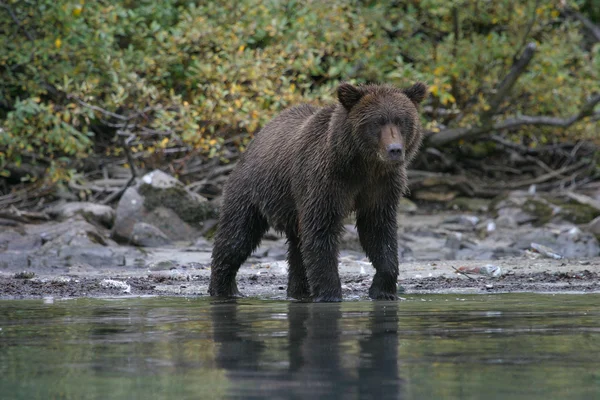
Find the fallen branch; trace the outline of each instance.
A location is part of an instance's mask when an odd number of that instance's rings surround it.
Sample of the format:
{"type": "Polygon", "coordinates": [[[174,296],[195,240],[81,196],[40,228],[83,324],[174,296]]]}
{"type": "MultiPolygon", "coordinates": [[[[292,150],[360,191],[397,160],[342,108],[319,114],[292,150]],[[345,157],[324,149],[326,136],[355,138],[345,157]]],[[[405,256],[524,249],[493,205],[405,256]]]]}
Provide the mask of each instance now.
{"type": "Polygon", "coordinates": [[[567,128],[579,121],[587,117],[596,118],[600,118],[600,111],[594,112],[594,107],[600,103],[600,94],[594,96],[585,103],[578,114],[567,118],[563,118],[544,116],[527,116],[525,115],[507,119],[498,123],[485,126],[479,126],[475,127],[447,129],[431,135],[427,140],[429,144],[436,146],[442,146],[457,140],[471,138],[494,131],[518,128],[524,126],[550,126],[563,128],[567,128]]]}
{"type": "Polygon", "coordinates": [[[566,195],[570,198],[576,201],[581,204],[590,206],[600,211],[600,201],[596,200],[593,198],[582,194],[571,192],[567,192],[566,195]]]}

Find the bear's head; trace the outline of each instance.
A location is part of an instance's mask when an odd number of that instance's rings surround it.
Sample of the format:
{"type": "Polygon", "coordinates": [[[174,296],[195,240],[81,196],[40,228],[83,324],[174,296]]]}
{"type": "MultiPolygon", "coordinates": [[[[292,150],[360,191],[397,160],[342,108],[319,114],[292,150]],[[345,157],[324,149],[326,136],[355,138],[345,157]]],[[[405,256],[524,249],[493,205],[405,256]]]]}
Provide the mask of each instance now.
{"type": "Polygon", "coordinates": [[[337,92],[339,101],[348,113],[348,119],[354,136],[357,140],[361,148],[366,149],[368,154],[380,162],[394,164],[408,164],[415,156],[422,141],[421,125],[417,105],[423,101],[427,94],[427,87],[424,83],[418,82],[409,88],[400,89],[387,85],[364,85],[356,86],[346,83],[340,85],[337,92]]]}

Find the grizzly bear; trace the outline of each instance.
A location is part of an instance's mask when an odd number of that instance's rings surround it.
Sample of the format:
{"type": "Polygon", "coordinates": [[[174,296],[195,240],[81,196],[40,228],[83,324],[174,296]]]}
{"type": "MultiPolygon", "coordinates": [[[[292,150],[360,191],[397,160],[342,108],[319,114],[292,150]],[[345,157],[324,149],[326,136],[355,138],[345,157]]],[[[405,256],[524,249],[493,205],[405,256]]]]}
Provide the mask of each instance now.
{"type": "Polygon", "coordinates": [[[352,85],[344,82],[337,89],[338,103],[321,108],[304,104],[285,110],[268,123],[254,138],[229,178],[224,190],[224,196],[214,243],[209,295],[221,297],[240,296],[236,283],[236,275],[240,266],[258,246],[269,227],[287,236],[289,265],[287,295],[292,298],[316,301],[341,301],[342,294],[338,268],[338,243],[343,230],[343,220],[351,211],[356,211],[356,224],[360,242],[376,271],[368,295],[374,299],[396,299],[398,271],[397,204],[407,188],[406,167],[414,158],[422,141],[421,125],[417,106],[426,96],[427,86],[420,82],[403,90],[387,85],[352,85]]]}

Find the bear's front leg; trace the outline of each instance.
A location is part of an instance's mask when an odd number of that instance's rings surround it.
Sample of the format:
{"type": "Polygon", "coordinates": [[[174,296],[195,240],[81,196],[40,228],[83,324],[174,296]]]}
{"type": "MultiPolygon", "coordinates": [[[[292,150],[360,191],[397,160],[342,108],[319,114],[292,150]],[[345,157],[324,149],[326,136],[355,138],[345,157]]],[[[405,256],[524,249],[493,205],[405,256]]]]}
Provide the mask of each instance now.
{"type": "Polygon", "coordinates": [[[340,235],[343,228],[341,214],[329,212],[320,207],[311,209],[314,213],[307,213],[300,219],[301,237],[301,249],[312,299],[316,302],[337,302],[342,301],[342,294],[338,268],[338,244],[340,235]]]}
{"type": "Polygon", "coordinates": [[[376,271],[372,284],[369,290],[369,295],[372,299],[389,300],[397,300],[397,281],[399,272],[398,263],[398,252],[397,229],[396,212],[395,207],[375,207],[370,209],[361,209],[357,210],[357,228],[361,245],[376,271]]]}

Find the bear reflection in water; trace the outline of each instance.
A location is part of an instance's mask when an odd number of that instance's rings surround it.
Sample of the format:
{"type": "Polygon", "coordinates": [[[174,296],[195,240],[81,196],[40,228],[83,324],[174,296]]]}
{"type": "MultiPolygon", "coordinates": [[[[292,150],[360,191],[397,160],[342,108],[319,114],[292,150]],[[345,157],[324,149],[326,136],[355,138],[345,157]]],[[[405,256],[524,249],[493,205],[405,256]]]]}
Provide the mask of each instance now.
{"type": "Polygon", "coordinates": [[[398,369],[398,306],[394,303],[374,302],[372,312],[367,313],[366,329],[356,345],[354,341],[345,339],[343,314],[340,303],[320,304],[290,303],[287,309],[288,331],[279,335],[259,335],[260,327],[252,327],[254,320],[252,312],[242,311],[239,305],[234,301],[226,303],[217,303],[212,306],[213,340],[219,344],[216,356],[217,366],[226,370],[232,384],[233,395],[250,398],[323,398],[332,399],[359,398],[363,399],[400,398],[401,382],[398,369]]]}

